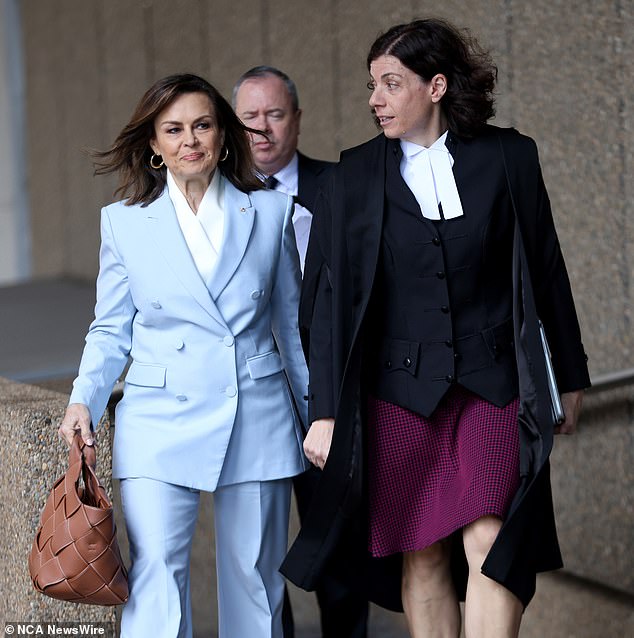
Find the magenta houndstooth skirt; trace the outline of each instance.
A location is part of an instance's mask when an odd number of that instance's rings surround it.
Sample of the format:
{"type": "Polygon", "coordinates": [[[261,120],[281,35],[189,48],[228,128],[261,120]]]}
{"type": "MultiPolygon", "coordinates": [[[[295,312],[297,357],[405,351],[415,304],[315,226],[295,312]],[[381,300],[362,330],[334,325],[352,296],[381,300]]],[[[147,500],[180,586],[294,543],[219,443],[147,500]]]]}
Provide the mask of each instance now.
{"type": "Polygon", "coordinates": [[[380,557],[395,553],[422,550],[485,515],[504,517],[519,485],[519,440],[517,419],[518,399],[501,409],[459,386],[453,386],[429,418],[372,397],[368,398],[369,550],[373,556],[380,557]]]}

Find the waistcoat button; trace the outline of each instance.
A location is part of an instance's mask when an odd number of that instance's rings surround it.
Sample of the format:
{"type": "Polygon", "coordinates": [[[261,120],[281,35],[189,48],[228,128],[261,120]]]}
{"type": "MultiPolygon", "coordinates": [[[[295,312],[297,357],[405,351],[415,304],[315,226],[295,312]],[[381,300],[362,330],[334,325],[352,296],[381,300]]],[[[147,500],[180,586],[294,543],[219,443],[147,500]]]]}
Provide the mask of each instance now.
{"type": "Polygon", "coordinates": [[[447,314],[449,313],[449,307],[445,305],[444,304],[441,308],[442,313],[447,314]]]}

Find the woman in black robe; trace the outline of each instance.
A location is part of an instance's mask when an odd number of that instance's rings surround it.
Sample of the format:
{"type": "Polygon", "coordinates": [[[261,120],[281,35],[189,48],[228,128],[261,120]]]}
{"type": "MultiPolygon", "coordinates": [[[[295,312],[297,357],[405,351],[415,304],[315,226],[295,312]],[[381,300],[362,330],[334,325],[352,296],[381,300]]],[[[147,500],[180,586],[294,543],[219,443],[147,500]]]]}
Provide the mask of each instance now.
{"type": "MultiPolygon", "coordinates": [[[[301,318],[310,341],[310,428],[304,446],[308,459],[324,471],[312,505],[282,570],[296,584],[311,590],[321,573],[350,565],[351,539],[381,567],[401,557],[400,594],[412,636],[459,636],[461,622],[458,600],[465,597],[466,636],[517,636],[523,609],[534,594],[536,572],[561,567],[552,506],[548,460],[554,432],[573,433],[589,378],[571,291],[533,141],[514,130],[491,127],[496,67],[469,35],[440,20],[422,20],[391,28],[374,42],[368,56],[370,106],[382,135],[344,153],[316,209],[305,274],[301,318]],[[563,424],[554,424],[550,410],[545,361],[539,338],[539,319],[543,324],[553,352],[553,363],[566,416],[563,424]]],[[[373,599],[394,609],[400,604],[389,581],[356,566],[373,599]]]]}

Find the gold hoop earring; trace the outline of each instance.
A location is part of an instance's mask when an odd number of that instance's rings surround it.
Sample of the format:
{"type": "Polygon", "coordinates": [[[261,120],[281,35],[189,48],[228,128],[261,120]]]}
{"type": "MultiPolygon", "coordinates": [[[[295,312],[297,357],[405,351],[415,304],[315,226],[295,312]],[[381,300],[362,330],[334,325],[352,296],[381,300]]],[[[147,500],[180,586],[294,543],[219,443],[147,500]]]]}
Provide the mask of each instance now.
{"type": "Polygon", "coordinates": [[[164,166],[164,162],[161,155],[159,155],[153,154],[151,158],[150,159],[150,165],[153,169],[157,170],[163,167],[164,166]],[[158,158],[157,157],[161,158],[159,165],[155,165],[155,158],[158,158]]]}
{"type": "Polygon", "coordinates": [[[219,162],[223,162],[228,158],[229,152],[227,147],[225,147],[224,151],[224,156],[219,158],[219,162]]]}

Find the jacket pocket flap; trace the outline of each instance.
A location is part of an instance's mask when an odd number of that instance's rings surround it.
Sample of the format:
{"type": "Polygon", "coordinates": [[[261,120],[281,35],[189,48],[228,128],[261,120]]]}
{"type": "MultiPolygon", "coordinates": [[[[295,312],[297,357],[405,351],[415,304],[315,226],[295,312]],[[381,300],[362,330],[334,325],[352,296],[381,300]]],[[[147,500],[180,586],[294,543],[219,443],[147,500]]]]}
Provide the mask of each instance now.
{"type": "Polygon", "coordinates": [[[385,339],[381,349],[382,365],[385,371],[389,373],[396,371],[404,371],[413,376],[416,376],[417,372],[420,348],[421,343],[395,339],[385,339]]]}
{"type": "Polygon", "coordinates": [[[514,336],[513,319],[511,317],[506,320],[496,325],[482,331],[482,336],[487,346],[492,357],[495,359],[501,354],[513,349],[514,345],[514,336]]]}
{"type": "Polygon", "coordinates": [[[251,379],[257,379],[269,376],[283,370],[281,358],[279,353],[275,351],[271,351],[271,352],[247,358],[246,363],[251,379]]]}
{"type": "Polygon", "coordinates": [[[163,366],[152,364],[140,363],[133,360],[125,379],[126,383],[135,385],[160,388],[165,386],[166,372],[166,368],[163,366]]]}

